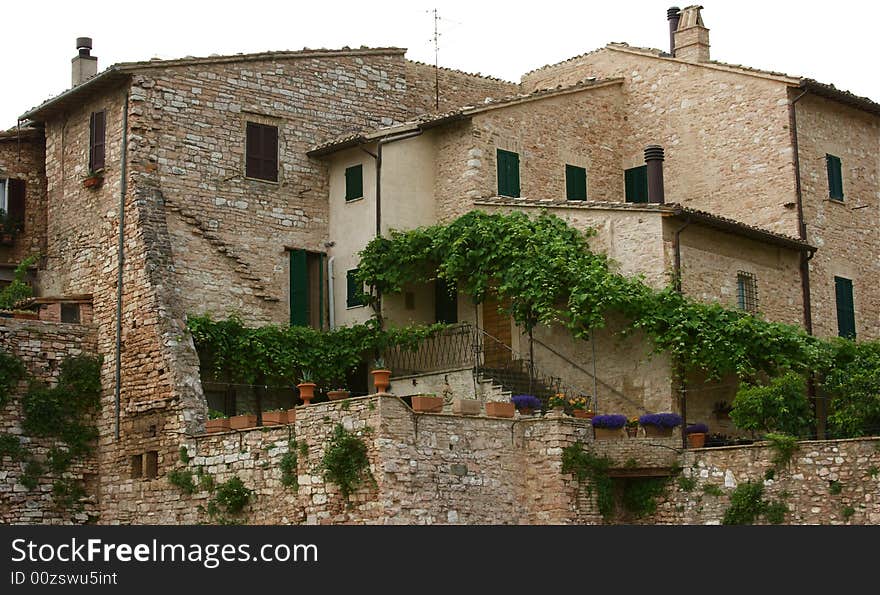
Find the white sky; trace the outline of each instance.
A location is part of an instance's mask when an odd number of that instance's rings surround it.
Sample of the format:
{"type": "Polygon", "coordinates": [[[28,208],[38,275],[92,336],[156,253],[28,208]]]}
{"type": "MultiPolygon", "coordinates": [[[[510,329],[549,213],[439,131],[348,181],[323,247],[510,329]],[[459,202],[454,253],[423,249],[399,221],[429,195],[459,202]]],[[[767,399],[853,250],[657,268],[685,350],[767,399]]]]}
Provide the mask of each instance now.
{"type": "MultiPolygon", "coordinates": [[[[43,1],[6,0],[0,8],[0,65],[4,74],[0,99],[0,130],[13,126],[19,114],[70,87],[70,60],[75,54],[75,37],[92,36],[100,71],[116,62],[265,51],[369,46],[408,47],[407,58],[433,63],[433,7],[440,11],[440,65],[517,81],[527,71],[595,49],[613,40],[668,50],[667,7],[688,5],[670,0],[612,0],[607,2],[540,0],[534,2],[483,0],[367,0],[293,1],[241,0],[125,2],[121,0],[43,1]]],[[[880,102],[880,82],[877,45],[880,3],[865,1],[704,0],[703,20],[710,31],[712,59],[811,77],[880,102]]]]}

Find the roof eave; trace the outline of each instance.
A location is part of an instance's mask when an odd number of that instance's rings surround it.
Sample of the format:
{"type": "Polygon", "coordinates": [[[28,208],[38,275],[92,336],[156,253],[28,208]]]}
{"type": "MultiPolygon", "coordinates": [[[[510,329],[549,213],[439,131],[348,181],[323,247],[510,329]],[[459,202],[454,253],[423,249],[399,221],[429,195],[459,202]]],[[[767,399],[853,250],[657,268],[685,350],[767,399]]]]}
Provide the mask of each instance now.
{"type": "Polygon", "coordinates": [[[875,115],[880,116],[880,104],[873,101],[868,98],[858,96],[849,92],[838,89],[830,85],[824,84],[812,79],[801,79],[799,86],[803,90],[815,95],[830,99],[875,115]]]}
{"type": "Polygon", "coordinates": [[[804,241],[798,240],[740,223],[727,220],[713,215],[691,210],[680,206],[674,206],[669,210],[660,211],[666,216],[670,216],[682,219],[687,219],[721,231],[775,245],[800,252],[815,252],[817,248],[804,241]]]}
{"type": "Polygon", "coordinates": [[[43,122],[72,106],[81,104],[81,99],[85,96],[113,88],[129,77],[128,69],[114,65],[84,82],[67,90],[19,116],[19,120],[30,120],[36,122],[43,122]]]}

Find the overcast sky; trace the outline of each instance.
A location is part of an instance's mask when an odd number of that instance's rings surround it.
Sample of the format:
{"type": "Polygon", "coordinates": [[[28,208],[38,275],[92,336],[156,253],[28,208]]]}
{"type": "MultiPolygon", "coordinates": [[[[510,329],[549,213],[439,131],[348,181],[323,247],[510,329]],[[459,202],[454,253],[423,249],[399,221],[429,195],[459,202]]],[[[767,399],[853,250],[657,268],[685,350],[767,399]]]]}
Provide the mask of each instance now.
{"type": "MultiPolygon", "coordinates": [[[[13,126],[19,114],[70,87],[70,60],[75,54],[75,37],[92,36],[100,71],[116,62],[263,51],[370,46],[408,47],[407,58],[433,63],[433,7],[440,15],[440,65],[517,81],[527,71],[595,49],[611,41],[668,49],[668,27],[665,14],[672,1],[647,0],[502,2],[491,0],[332,1],[274,2],[263,0],[193,2],[180,0],[150,0],[146,2],[91,0],[72,2],[5,0],[0,10],[3,83],[0,95],[0,130],[13,126]]],[[[880,9],[877,2],[842,0],[831,2],[762,0],[704,0],[703,19],[710,32],[712,59],[808,76],[880,102],[880,83],[877,42],[880,9]]]]}

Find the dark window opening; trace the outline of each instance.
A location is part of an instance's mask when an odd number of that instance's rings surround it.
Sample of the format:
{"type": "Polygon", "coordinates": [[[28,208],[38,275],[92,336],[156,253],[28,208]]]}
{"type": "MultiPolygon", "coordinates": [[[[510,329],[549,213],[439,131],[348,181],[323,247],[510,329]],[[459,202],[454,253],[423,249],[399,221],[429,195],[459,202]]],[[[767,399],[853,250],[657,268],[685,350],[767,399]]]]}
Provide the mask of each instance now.
{"type": "Polygon", "coordinates": [[[518,153],[497,149],[497,166],[498,192],[499,196],[511,197],[516,198],[520,197],[520,186],[519,157],[518,153]]]}
{"type": "Polygon", "coordinates": [[[436,279],[435,284],[435,322],[440,323],[453,324],[458,322],[457,312],[458,304],[457,300],[458,294],[454,287],[450,287],[445,279],[436,279]]]}
{"type": "Polygon", "coordinates": [[[359,269],[351,269],[346,273],[347,291],[347,298],[346,303],[349,308],[365,306],[362,284],[355,278],[359,269]]]}
{"type": "Polygon", "coordinates": [[[625,170],[625,201],[629,203],[648,203],[647,165],[641,166],[625,170]]]}
{"type": "Polygon", "coordinates": [[[99,171],[105,167],[105,145],[106,123],[106,111],[100,111],[91,113],[90,122],[89,161],[89,171],[94,172],[99,171]]]}
{"type": "Polygon", "coordinates": [[[148,479],[155,479],[158,475],[158,451],[147,451],[144,456],[144,476],[148,479]]]}
{"type": "Polygon", "coordinates": [[[414,292],[408,291],[404,293],[404,301],[406,310],[415,310],[415,296],[414,292]]]}
{"type": "Polygon", "coordinates": [[[852,339],[856,339],[856,331],[853,290],[853,282],[849,279],[835,276],[835,288],[838,326],[838,333],[840,337],[852,339]]]}
{"type": "Polygon", "coordinates": [[[363,196],[363,165],[349,166],[345,171],[345,181],[346,187],[345,200],[348,201],[364,197],[363,196]]]}
{"type": "Polygon", "coordinates": [[[747,312],[754,313],[758,312],[758,303],[757,280],[755,275],[749,272],[739,271],[737,275],[737,305],[739,309],[747,312]]]}
{"type": "Polygon", "coordinates": [[[843,189],[841,161],[840,158],[826,153],[826,161],[829,189],[829,197],[834,200],[843,201],[844,197],[843,189]]]}
{"type": "Polygon", "coordinates": [[[132,455],[130,458],[131,464],[131,479],[137,479],[143,477],[143,456],[140,454],[136,455],[132,455]]]}
{"type": "Polygon", "coordinates": [[[63,323],[80,324],[80,308],[79,304],[73,303],[61,303],[61,322],[63,323]]]}
{"type": "Polygon", "coordinates": [[[278,127],[276,126],[247,122],[246,131],[246,177],[274,182],[278,181],[278,127]]]}
{"type": "Polygon", "coordinates": [[[303,250],[290,250],[290,286],[289,290],[290,300],[290,326],[307,326],[318,329],[322,329],[327,316],[326,312],[325,269],[325,255],[321,253],[310,252],[303,250]]]}
{"type": "Polygon", "coordinates": [[[587,199],[587,181],[585,168],[571,165],[565,165],[566,187],[566,199],[572,201],[583,201],[587,199]]]}

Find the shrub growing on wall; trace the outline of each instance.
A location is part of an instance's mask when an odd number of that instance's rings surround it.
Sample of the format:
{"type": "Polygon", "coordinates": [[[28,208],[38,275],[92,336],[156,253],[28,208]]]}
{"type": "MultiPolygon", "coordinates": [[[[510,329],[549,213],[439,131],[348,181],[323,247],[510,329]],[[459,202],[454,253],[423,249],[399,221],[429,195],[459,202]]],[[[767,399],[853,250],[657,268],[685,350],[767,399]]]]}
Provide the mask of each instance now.
{"type": "Polygon", "coordinates": [[[740,387],[734,400],[730,417],[740,429],[762,432],[776,432],[799,437],[808,434],[814,420],[813,413],[806,392],[806,385],[802,376],[794,373],[789,373],[781,377],[773,379],[767,385],[756,385],[744,384],[740,387]]]}

